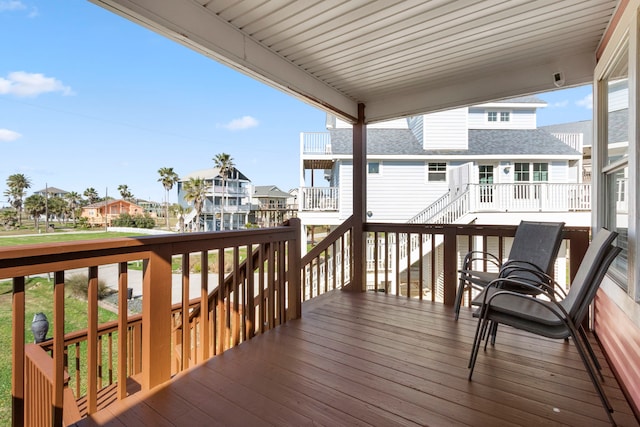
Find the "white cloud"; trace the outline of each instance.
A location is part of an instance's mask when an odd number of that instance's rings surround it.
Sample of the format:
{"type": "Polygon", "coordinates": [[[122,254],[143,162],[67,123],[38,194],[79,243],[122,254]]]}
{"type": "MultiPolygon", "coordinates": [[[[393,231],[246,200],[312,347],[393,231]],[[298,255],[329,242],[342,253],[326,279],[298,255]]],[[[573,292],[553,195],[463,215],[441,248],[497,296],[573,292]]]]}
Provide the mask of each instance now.
{"type": "Polygon", "coordinates": [[[576,105],[579,106],[586,108],[590,110],[593,108],[593,97],[592,93],[590,93],[583,98],[575,102],[576,105]]]}
{"type": "Polygon", "coordinates": [[[10,142],[18,139],[23,136],[19,133],[8,129],[4,129],[0,128],[0,142],[10,142]]]}
{"type": "Polygon", "coordinates": [[[561,100],[563,101],[558,101],[553,103],[551,106],[553,108],[563,108],[568,106],[569,105],[569,101],[567,100],[561,100]]]}
{"type": "Polygon", "coordinates": [[[220,126],[227,129],[233,131],[246,129],[258,126],[259,122],[254,118],[250,116],[244,116],[241,118],[235,119],[226,124],[220,126]]]}
{"type": "Polygon", "coordinates": [[[62,82],[54,78],[45,76],[39,73],[29,73],[21,71],[16,71],[8,74],[7,78],[0,77],[0,95],[7,94],[11,94],[18,97],[35,97],[44,93],[55,92],[59,92],[66,96],[75,94],[69,86],[65,86],[62,82]]]}
{"type": "Polygon", "coordinates": [[[18,0],[0,0],[0,12],[7,11],[23,10],[27,8],[27,7],[22,1],[18,0]]]}

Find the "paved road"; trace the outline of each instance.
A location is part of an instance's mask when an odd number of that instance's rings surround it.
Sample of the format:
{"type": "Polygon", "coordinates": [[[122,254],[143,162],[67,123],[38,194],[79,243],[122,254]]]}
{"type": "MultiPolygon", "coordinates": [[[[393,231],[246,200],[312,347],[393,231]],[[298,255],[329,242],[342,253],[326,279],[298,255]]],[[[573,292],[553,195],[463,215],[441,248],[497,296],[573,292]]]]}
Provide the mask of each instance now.
{"type": "MultiPolygon", "coordinates": [[[[98,271],[98,277],[102,280],[111,288],[117,291],[118,287],[118,264],[100,265],[98,271]]],[[[128,287],[133,289],[133,296],[138,297],[142,296],[142,270],[134,270],[130,268],[128,271],[128,287]]],[[[182,274],[172,274],[172,303],[182,302],[182,274]]],[[[192,273],[189,280],[190,290],[189,299],[198,298],[200,295],[201,278],[200,273],[192,273]]],[[[217,285],[218,274],[209,274],[209,289],[214,289],[217,285]]],[[[86,274],[86,269],[69,270],[66,274],[86,274]]]]}

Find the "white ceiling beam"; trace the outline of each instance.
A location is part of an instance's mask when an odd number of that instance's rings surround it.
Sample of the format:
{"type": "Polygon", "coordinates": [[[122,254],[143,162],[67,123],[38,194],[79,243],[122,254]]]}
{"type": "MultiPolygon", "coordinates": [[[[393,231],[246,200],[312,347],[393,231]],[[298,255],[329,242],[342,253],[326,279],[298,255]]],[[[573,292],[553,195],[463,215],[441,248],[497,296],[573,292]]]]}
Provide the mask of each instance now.
{"type": "Polygon", "coordinates": [[[272,51],[264,47],[205,8],[190,0],[173,0],[169,1],[147,0],[89,0],[96,4],[144,26],[162,35],[179,42],[224,64],[264,83],[290,94],[303,101],[325,110],[330,111],[347,121],[354,122],[357,117],[357,103],[284,59],[272,51]]]}
{"type": "Polygon", "coordinates": [[[560,58],[542,64],[526,65],[519,63],[512,67],[503,70],[476,74],[474,77],[441,85],[414,90],[410,93],[390,95],[379,101],[365,101],[366,109],[366,118],[368,123],[386,120],[403,116],[408,116],[466,106],[481,104],[494,100],[531,94],[558,89],[554,84],[553,75],[556,71],[564,74],[564,87],[568,87],[592,83],[594,69],[596,64],[594,52],[582,54],[560,58]]]}

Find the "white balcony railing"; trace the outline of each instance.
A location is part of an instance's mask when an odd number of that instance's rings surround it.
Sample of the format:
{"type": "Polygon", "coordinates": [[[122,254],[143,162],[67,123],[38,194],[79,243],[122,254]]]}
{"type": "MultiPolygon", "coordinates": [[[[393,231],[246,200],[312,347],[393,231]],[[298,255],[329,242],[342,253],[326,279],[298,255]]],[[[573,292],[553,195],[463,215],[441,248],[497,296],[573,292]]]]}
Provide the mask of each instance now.
{"type": "Polygon", "coordinates": [[[339,187],[300,187],[300,211],[337,211],[339,208],[339,187]]]}
{"type": "Polygon", "coordinates": [[[329,132],[306,132],[302,134],[301,140],[302,146],[302,154],[331,154],[331,140],[329,132]]]}
{"type": "Polygon", "coordinates": [[[473,200],[470,210],[479,212],[486,211],[521,211],[525,212],[538,211],[546,212],[579,211],[589,211],[591,207],[591,185],[587,183],[512,183],[508,184],[470,184],[473,200]]]}

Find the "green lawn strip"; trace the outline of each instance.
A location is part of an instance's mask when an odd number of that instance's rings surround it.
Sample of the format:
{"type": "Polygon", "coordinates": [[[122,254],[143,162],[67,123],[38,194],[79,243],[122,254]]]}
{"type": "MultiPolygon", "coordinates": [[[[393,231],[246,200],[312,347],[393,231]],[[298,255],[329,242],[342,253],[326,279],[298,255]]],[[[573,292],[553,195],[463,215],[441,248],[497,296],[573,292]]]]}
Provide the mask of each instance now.
{"type": "MultiPolygon", "coordinates": [[[[11,380],[12,362],[11,358],[12,316],[12,281],[1,281],[0,286],[0,417],[0,426],[10,425],[11,415],[11,380]]],[[[52,337],[53,329],[53,284],[45,278],[32,278],[27,281],[25,296],[25,342],[33,342],[33,338],[30,328],[34,314],[38,312],[45,313],[50,323],[48,337],[52,337]]],[[[70,332],[87,329],[87,303],[75,297],[65,297],[65,332],[70,332]]],[[[86,392],[86,342],[80,345],[81,361],[81,393],[86,392]]],[[[98,312],[99,324],[117,319],[117,314],[99,307],[98,312]]],[[[73,382],[75,376],[75,350],[69,351],[69,373],[73,382]]],[[[106,369],[108,350],[105,340],[102,349],[104,370],[106,369]]],[[[70,384],[75,394],[75,384],[70,384]]],[[[117,361],[113,360],[114,365],[117,366],[117,361]]],[[[115,336],[114,346],[117,342],[115,336]]]]}
{"type": "MultiPolygon", "coordinates": [[[[209,251],[208,256],[208,261],[209,271],[214,273],[218,271],[218,250],[214,251],[209,251]]],[[[200,254],[190,254],[190,269],[192,273],[197,273],[201,272],[200,254]]],[[[226,249],[224,253],[225,267],[225,271],[231,271],[233,260],[233,249],[226,249]]],[[[173,256],[172,261],[172,271],[176,272],[182,269],[182,256],[173,256]]],[[[238,263],[242,263],[246,258],[247,252],[246,247],[239,248],[239,259],[238,263]]]]}
{"type": "Polygon", "coordinates": [[[56,243],[72,241],[78,241],[111,238],[140,236],[140,233],[108,232],[86,232],[81,233],[55,233],[36,235],[4,237],[0,238],[0,246],[11,246],[33,244],[52,243],[56,243]]]}

